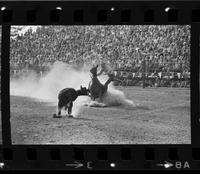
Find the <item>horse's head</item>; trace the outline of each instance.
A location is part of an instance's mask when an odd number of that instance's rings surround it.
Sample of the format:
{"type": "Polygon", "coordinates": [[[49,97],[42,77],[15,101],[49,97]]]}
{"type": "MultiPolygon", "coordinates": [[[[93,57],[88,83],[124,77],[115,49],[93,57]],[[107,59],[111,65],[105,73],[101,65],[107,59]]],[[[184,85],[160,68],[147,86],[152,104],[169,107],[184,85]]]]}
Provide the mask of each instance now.
{"type": "Polygon", "coordinates": [[[90,71],[95,78],[97,75],[97,71],[98,65],[90,69],[90,71]]]}
{"type": "Polygon", "coordinates": [[[86,87],[82,87],[82,84],[80,87],[80,91],[81,95],[89,95],[89,91],[86,87]]]}

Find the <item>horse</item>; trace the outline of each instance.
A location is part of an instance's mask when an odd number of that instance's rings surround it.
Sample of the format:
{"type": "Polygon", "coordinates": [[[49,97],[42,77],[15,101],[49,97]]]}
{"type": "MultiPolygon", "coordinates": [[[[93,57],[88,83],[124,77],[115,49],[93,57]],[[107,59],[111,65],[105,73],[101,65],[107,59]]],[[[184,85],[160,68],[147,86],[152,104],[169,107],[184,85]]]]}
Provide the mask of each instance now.
{"type": "Polygon", "coordinates": [[[78,90],[72,89],[74,88],[65,88],[60,91],[58,95],[58,112],[57,117],[55,113],[54,116],[53,114],[54,118],[60,118],[61,116],[61,111],[63,108],[64,107],[66,112],[67,109],[68,111],[68,116],[70,117],[74,117],[71,115],[72,111],[73,103],[77,98],[78,96],[87,95],[89,94],[89,90],[85,87],[80,86],[80,89],[78,90]]]}
{"type": "Polygon", "coordinates": [[[104,85],[98,80],[97,76],[98,76],[97,72],[98,64],[97,66],[92,68],[90,71],[92,75],[91,80],[89,83],[88,87],[89,93],[90,91],[90,96],[93,101],[98,98],[99,98],[102,103],[103,97],[107,92],[108,88],[108,86],[113,80],[114,82],[114,74],[108,74],[109,78],[105,83],[104,85]]]}

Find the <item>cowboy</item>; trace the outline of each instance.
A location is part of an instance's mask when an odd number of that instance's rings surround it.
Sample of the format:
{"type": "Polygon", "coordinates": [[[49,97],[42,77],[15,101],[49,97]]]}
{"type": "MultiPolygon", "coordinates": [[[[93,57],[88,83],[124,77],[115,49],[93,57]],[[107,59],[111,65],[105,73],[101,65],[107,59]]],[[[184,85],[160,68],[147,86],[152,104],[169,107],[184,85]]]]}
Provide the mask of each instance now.
{"type": "Polygon", "coordinates": [[[114,72],[110,69],[109,69],[108,65],[107,67],[104,61],[101,65],[101,69],[99,73],[97,73],[97,76],[99,76],[103,73],[108,75],[110,77],[114,76],[114,72]]]}

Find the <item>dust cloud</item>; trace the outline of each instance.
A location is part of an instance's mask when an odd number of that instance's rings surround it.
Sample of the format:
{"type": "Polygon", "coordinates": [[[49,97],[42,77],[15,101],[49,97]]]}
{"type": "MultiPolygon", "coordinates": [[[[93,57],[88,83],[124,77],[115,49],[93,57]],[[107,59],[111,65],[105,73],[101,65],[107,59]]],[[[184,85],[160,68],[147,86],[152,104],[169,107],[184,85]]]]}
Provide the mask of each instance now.
{"type": "MultiPolygon", "coordinates": [[[[53,106],[56,108],[58,100],[58,92],[64,88],[70,88],[79,89],[81,85],[84,87],[88,87],[89,82],[91,79],[90,75],[89,70],[92,66],[88,65],[80,68],[77,68],[65,63],[57,61],[52,66],[47,74],[39,78],[36,73],[32,71],[28,71],[28,73],[21,75],[20,78],[10,80],[10,95],[16,96],[20,96],[29,97],[39,101],[45,102],[53,106]]],[[[103,99],[103,103],[107,106],[114,106],[119,105],[130,106],[134,106],[134,102],[130,100],[126,99],[126,98],[123,92],[117,89],[111,83],[108,88],[108,92],[103,99]]],[[[76,116],[80,113],[83,105],[90,103],[91,105],[91,99],[87,96],[80,96],[74,103],[72,115],[76,116]]],[[[98,77],[100,82],[104,84],[108,77],[103,75],[98,77]]]]}

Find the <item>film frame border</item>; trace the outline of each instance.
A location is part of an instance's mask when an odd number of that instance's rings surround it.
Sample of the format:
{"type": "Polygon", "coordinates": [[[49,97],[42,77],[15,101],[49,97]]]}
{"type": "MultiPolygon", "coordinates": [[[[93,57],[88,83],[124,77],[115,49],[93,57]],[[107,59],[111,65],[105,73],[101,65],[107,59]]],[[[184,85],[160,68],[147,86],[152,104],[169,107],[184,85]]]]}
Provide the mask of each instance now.
{"type": "Polygon", "coordinates": [[[199,66],[200,22],[200,17],[197,17],[200,12],[200,3],[195,1],[188,2],[161,2],[157,1],[153,2],[145,1],[140,2],[134,1],[128,1],[124,2],[118,1],[103,2],[99,1],[93,2],[90,1],[86,2],[82,1],[68,2],[36,2],[1,2],[0,6],[7,8],[0,11],[0,23],[2,26],[2,57],[5,57],[2,60],[2,91],[1,95],[2,99],[2,135],[3,143],[0,149],[0,160],[5,161],[5,169],[72,169],[66,168],[65,163],[76,161],[78,165],[84,163],[84,166],[77,169],[161,169],[154,164],[164,160],[179,161],[187,160],[192,165],[191,169],[200,169],[199,151],[200,143],[200,136],[196,133],[200,131],[199,112],[198,108],[199,104],[199,99],[196,94],[199,94],[199,72],[198,74],[199,66]],[[191,135],[192,141],[191,145],[138,145],[11,145],[11,134],[9,118],[4,115],[10,115],[9,91],[9,68],[4,68],[9,66],[9,51],[10,45],[9,41],[10,35],[10,25],[88,25],[90,24],[95,25],[160,25],[191,25],[191,112],[191,135]],[[164,12],[165,7],[170,7],[172,11],[171,18],[168,12],[164,12]],[[130,19],[122,20],[123,13],[128,14],[130,19]],[[70,154],[68,157],[61,154],[70,154]],[[121,156],[123,153],[128,155],[121,156]],[[114,168],[111,164],[115,164],[114,168]],[[60,153],[60,156],[55,154],[60,153]]]}

